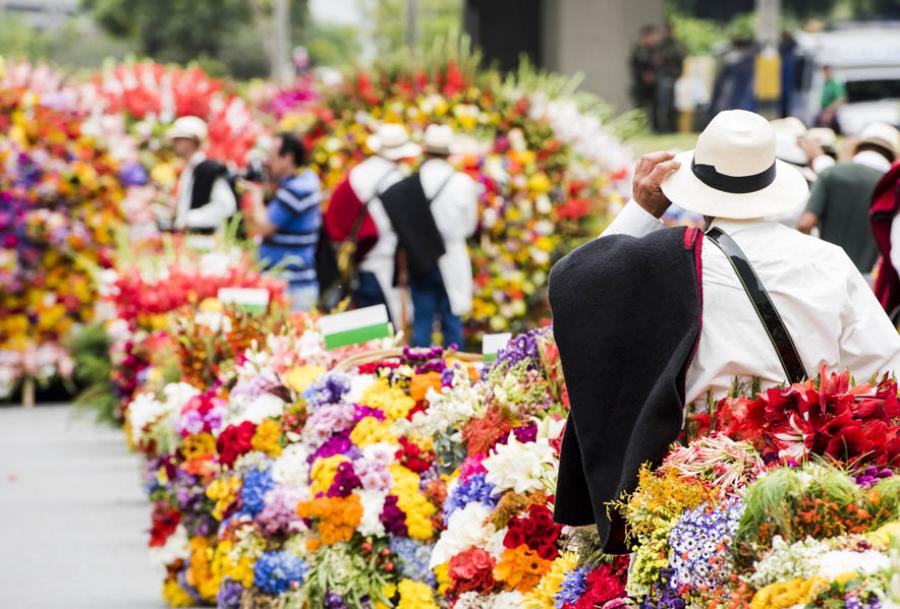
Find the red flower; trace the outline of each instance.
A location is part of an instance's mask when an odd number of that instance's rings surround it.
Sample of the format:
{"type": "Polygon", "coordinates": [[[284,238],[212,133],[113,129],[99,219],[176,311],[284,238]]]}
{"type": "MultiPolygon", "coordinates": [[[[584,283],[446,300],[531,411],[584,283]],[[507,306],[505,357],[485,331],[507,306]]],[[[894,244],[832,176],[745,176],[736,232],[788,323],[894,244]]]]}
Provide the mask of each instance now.
{"type": "Polygon", "coordinates": [[[551,512],[545,505],[534,505],[529,508],[527,514],[514,517],[509,521],[508,529],[503,541],[504,547],[514,549],[524,544],[547,560],[554,560],[558,555],[557,543],[562,527],[553,521],[551,512]]]}
{"type": "Polygon", "coordinates": [[[490,593],[497,587],[497,583],[493,578],[492,574],[495,562],[492,556],[484,550],[479,548],[472,548],[454,556],[449,563],[449,575],[453,582],[453,595],[469,592],[490,593]]]}
{"type": "Polygon", "coordinates": [[[574,605],[573,609],[592,609],[614,599],[620,598],[625,595],[625,571],[618,569],[614,566],[604,564],[591,572],[586,579],[587,589],[580,599],[574,605]]]}
{"type": "Polygon", "coordinates": [[[217,448],[219,455],[220,463],[231,468],[238,457],[249,452],[252,448],[252,439],[256,430],[257,425],[249,421],[245,421],[238,425],[231,425],[225,428],[221,433],[217,441],[217,448]]]}
{"type": "Polygon", "coordinates": [[[157,502],[153,507],[149,546],[152,547],[160,547],[164,545],[169,537],[175,532],[181,520],[181,513],[176,509],[171,508],[166,504],[162,502],[157,502]]]}

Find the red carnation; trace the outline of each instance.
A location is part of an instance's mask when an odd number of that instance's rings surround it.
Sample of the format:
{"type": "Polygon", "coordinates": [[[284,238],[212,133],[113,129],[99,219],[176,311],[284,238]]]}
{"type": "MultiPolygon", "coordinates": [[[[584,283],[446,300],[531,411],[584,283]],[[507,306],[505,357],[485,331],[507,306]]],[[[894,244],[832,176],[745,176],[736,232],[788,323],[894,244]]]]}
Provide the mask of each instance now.
{"type": "Polygon", "coordinates": [[[220,463],[231,468],[238,457],[249,452],[252,448],[252,439],[256,430],[257,425],[249,421],[245,421],[237,425],[231,425],[225,428],[220,435],[217,441],[217,448],[219,455],[220,463]]]}
{"type": "Polygon", "coordinates": [[[449,561],[449,575],[453,582],[453,594],[461,594],[466,592],[491,593],[497,585],[492,575],[495,562],[491,555],[483,549],[477,548],[471,548],[455,556],[449,561]]]}
{"type": "Polygon", "coordinates": [[[586,579],[587,588],[585,592],[575,605],[573,609],[592,609],[614,599],[620,598],[625,595],[625,580],[624,573],[604,564],[591,572],[586,579]]]}

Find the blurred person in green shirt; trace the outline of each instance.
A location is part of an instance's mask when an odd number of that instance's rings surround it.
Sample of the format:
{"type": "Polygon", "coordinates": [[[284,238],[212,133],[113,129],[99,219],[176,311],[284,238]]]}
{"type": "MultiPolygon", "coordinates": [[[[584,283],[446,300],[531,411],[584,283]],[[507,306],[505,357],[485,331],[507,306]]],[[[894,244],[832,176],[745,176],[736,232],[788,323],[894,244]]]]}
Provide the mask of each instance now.
{"type": "Polygon", "coordinates": [[[846,102],[847,98],[846,90],[844,84],[835,79],[833,73],[831,66],[825,64],[822,69],[824,77],[824,83],[821,96],[820,105],[820,112],[816,121],[818,127],[829,127],[838,131],[838,126],[836,120],[836,115],[839,108],[846,102]]]}

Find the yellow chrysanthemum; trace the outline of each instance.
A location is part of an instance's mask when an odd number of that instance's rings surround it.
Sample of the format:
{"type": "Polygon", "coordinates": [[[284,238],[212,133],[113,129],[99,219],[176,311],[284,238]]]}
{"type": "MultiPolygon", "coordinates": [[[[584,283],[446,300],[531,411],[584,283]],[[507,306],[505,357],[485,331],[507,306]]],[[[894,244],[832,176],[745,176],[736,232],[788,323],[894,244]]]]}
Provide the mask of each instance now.
{"type": "Polygon", "coordinates": [[[295,367],[283,375],[283,379],[286,385],[293,391],[298,394],[303,393],[310,385],[321,377],[327,370],[321,366],[305,366],[301,367],[295,367]]]}
{"type": "Polygon", "coordinates": [[[218,520],[222,520],[225,512],[235,500],[242,484],[241,479],[237,476],[230,476],[226,478],[217,478],[207,487],[206,494],[208,498],[216,502],[213,511],[213,516],[218,520]]]}
{"type": "Polygon", "coordinates": [[[398,497],[398,507],[403,510],[407,517],[406,521],[409,538],[425,541],[431,539],[434,533],[431,517],[436,513],[436,508],[419,490],[420,481],[419,476],[402,465],[394,464],[388,467],[394,483],[390,493],[398,497]]]}
{"type": "Polygon", "coordinates": [[[404,579],[398,583],[398,590],[400,595],[400,599],[397,605],[397,609],[437,609],[437,605],[435,604],[432,589],[427,583],[404,579]]]}
{"type": "Polygon", "coordinates": [[[181,449],[184,456],[187,461],[206,458],[216,453],[216,440],[210,433],[193,434],[185,438],[181,449]]]}
{"type": "Polygon", "coordinates": [[[368,416],[360,420],[353,430],[350,435],[350,439],[356,446],[363,447],[380,442],[391,443],[396,443],[396,438],[391,431],[391,424],[387,421],[379,421],[376,417],[368,416]]]}
{"type": "Polygon", "coordinates": [[[258,425],[251,442],[253,449],[265,453],[271,457],[275,458],[281,455],[283,450],[281,444],[282,434],[281,425],[275,420],[270,418],[264,420],[258,425]]]}
{"type": "Polygon", "coordinates": [[[364,391],[359,402],[370,407],[382,410],[387,420],[392,421],[404,418],[415,405],[415,401],[400,388],[391,386],[386,379],[379,379],[364,391]]]}
{"type": "Polygon", "coordinates": [[[576,553],[566,552],[557,557],[553,562],[548,572],[544,575],[535,589],[526,596],[523,602],[523,609],[555,609],[554,598],[561,588],[566,573],[575,569],[578,565],[578,558],[576,553]]]}
{"type": "Polygon", "coordinates": [[[828,582],[822,578],[815,577],[806,580],[798,579],[787,582],[780,582],[769,585],[759,590],[754,596],[750,605],[750,609],[786,609],[795,605],[802,605],[808,603],[821,591],[828,588],[828,582]]]}
{"type": "Polygon", "coordinates": [[[311,494],[314,498],[318,493],[327,493],[333,482],[338,467],[341,463],[350,460],[344,455],[336,455],[329,457],[316,459],[313,464],[310,473],[310,477],[312,481],[311,490],[311,494]]]}

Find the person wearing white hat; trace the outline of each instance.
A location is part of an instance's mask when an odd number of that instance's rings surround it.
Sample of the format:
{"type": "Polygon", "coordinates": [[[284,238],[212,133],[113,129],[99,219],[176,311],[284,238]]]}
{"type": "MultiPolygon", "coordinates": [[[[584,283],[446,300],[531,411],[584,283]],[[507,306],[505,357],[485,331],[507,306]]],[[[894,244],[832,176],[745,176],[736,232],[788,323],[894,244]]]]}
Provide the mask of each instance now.
{"type": "Polygon", "coordinates": [[[353,290],[353,305],[359,307],[385,304],[394,322],[401,320],[401,294],[393,285],[397,237],[380,200],[381,194],[404,177],[405,173],[399,161],[419,156],[421,148],[410,141],[409,134],[401,124],[382,124],[365,144],[374,154],[352,169],[347,176],[336,188],[330,199],[323,221],[328,238],[336,242],[353,241],[357,242],[357,280],[353,290]]]}
{"type": "Polygon", "coordinates": [[[473,295],[473,273],[466,242],[477,228],[477,186],[467,175],[456,171],[448,161],[454,139],[453,131],[449,126],[432,124],[427,127],[423,140],[426,159],[419,171],[388,189],[381,198],[405,255],[403,259],[408,275],[413,307],[413,326],[412,345],[422,347],[431,345],[435,320],[439,318],[444,346],[463,346],[462,317],[471,310],[473,295]]]}
{"type": "Polygon", "coordinates": [[[869,211],[871,199],[877,183],[890,168],[900,151],[900,133],[892,126],[882,123],[872,123],[863,130],[854,148],[854,155],[849,162],[835,163],[829,156],[825,155],[821,147],[812,141],[801,139],[800,143],[811,160],[811,164],[819,175],[811,191],[805,212],[798,222],[798,229],[808,234],[817,226],[821,238],[844,248],[861,272],[870,273],[878,257],[877,245],[869,227],[869,211]]]}
{"type": "Polygon", "coordinates": [[[235,194],[228,181],[228,171],[225,166],[213,160],[207,159],[202,149],[207,139],[207,124],[197,116],[186,116],[177,119],[166,134],[176,155],[182,159],[185,163],[176,186],[176,207],[174,227],[179,230],[204,233],[211,233],[223,225],[237,210],[237,202],[235,194]]]}
{"type": "Polygon", "coordinates": [[[807,195],[807,183],[795,168],[775,158],[775,133],[769,122],[757,114],[738,110],[719,113],[699,136],[695,150],[677,155],[658,153],[644,156],[636,165],[632,199],[601,237],[570,253],[553,267],[549,284],[553,326],[572,407],[561,450],[555,518],[573,527],[596,523],[607,551],[626,551],[622,523],[606,514],[605,504],[634,489],[642,463],[659,463],[682,430],[686,405],[705,406],[708,397],[724,398],[736,382],[757,378],[763,388],[816,376],[821,368],[850,371],[859,380],[900,368],[900,337],[855,265],[840,248],[766,219],[799,205],[807,195]],[[707,217],[708,231],[681,227],[665,229],[659,219],[672,203],[707,217]]]}

